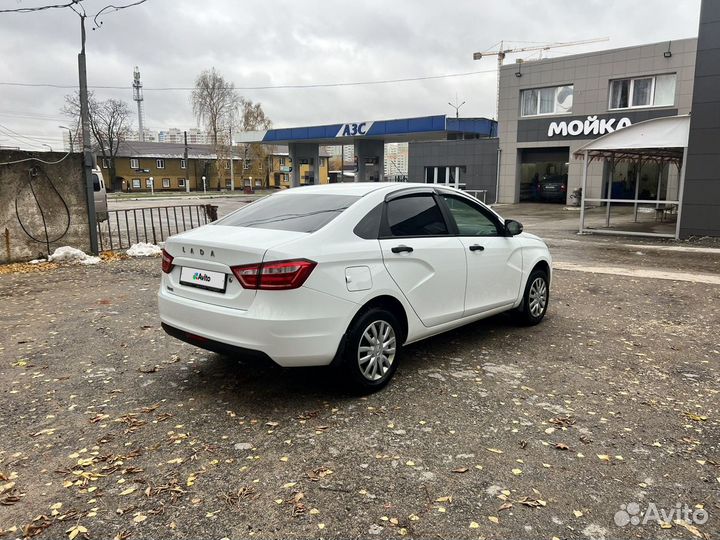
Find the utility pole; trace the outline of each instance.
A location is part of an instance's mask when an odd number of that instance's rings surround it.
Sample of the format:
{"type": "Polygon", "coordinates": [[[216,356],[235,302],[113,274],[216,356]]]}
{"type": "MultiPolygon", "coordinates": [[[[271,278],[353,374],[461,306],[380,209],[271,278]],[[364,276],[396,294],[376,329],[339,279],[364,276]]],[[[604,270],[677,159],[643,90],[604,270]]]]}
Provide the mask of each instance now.
{"type": "Polygon", "coordinates": [[[231,191],[235,191],[234,162],[234,148],[232,136],[232,130],[230,127],[229,131],[230,151],[230,165],[231,187],[231,191]]]}
{"type": "Polygon", "coordinates": [[[80,14],[81,36],[81,51],[78,56],[80,105],[83,151],[83,166],[86,185],[88,220],[90,239],[90,249],[92,254],[97,255],[99,251],[98,247],[97,224],[95,209],[93,180],[92,178],[93,158],[91,148],[89,121],[89,110],[86,65],[85,46],[86,37],[85,26],[86,14],[80,14]]]}
{"type": "Polygon", "coordinates": [[[188,194],[190,190],[189,183],[189,175],[186,173],[189,171],[188,154],[187,131],[184,131],[184,156],[186,176],[185,181],[185,190],[188,194]]]}

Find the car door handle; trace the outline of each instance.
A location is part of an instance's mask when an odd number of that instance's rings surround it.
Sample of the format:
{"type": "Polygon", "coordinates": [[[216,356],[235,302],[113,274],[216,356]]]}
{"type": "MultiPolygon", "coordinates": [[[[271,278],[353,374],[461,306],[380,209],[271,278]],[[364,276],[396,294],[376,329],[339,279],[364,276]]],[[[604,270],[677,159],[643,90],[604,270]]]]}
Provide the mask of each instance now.
{"type": "Polygon", "coordinates": [[[482,251],[485,249],[484,246],[478,244],[474,244],[474,245],[469,246],[469,250],[472,251],[482,251]]]}
{"type": "Polygon", "coordinates": [[[408,252],[408,253],[413,251],[413,248],[409,246],[401,245],[400,246],[396,246],[391,248],[391,251],[394,253],[408,252]]]}

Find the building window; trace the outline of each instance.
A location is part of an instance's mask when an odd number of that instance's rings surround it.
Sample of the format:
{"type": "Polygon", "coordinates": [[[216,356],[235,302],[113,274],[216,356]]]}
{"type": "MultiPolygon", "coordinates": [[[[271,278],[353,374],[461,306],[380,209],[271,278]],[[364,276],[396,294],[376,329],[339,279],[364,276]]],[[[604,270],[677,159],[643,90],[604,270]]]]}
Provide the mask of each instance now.
{"type": "Polygon", "coordinates": [[[107,158],[103,158],[102,161],[102,168],[109,169],[110,167],[110,160],[107,158]]]}
{"type": "Polygon", "coordinates": [[[181,169],[185,169],[187,168],[187,164],[185,159],[181,159],[180,162],[180,167],[181,169]]]}
{"type": "Polygon", "coordinates": [[[183,188],[185,187],[186,178],[181,178],[179,179],[178,180],[178,187],[183,188]]]}
{"type": "Polygon", "coordinates": [[[224,167],[227,171],[230,167],[230,160],[228,160],[224,162],[224,167]]]}
{"type": "Polygon", "coordinates": [[[139,178],[136,178],[132,179],[132,187],[136,189],[142,188],[141,187],[141,181],[139,178]]]}
{"type": "Polygon", "coordinates": [[[618,79],[610,82],[609,109],[617,109],[651,107],[670,106],[674,105],[676,78],[675,74],[640,77],[629,79],[618,79]]]}
{"type": "Polygon", "coordinates": [[[131,158],[130,161],[130,165],[131,169],[139,169],[139,159],[135,158],[131,158]]]}
{"type": "Polygon", "coordinates": [[[165,160],[163,159],[156,159],[156,168],[159,169],[164,169],[165,167],[165,160]]]}
{"type": "Polygon", "coordinates": [[[168,178],[163,178],[162,181],[162,187],[165,188],[170,188],[171,186],[170,179],[168,178]]]}
{"type": "Polygon", "coordinates": [[[149,178],[147,178],[146,181],[146,188],[149,188],[154,187],[154,179],[152,180],[149,178]]]}
{"type": "Polygon", "coordinates": [[[251,168],[251,161],[250,159],[246,159],[244,160],[243,169],[246,170],[247,170],[251,168]]]}
{"type": "Polygon", "coordinates": [[[450,185],[457,187],[464,187],[465,185],[461,181],[466,171],[466,166],[439,166],[435,167],[425,167],[425,183],[436,183],[450,185]]]}
{"type": "Polygon", "coordinates": [[[286,164],[286,158],[284,157],[280,157],[279,160],[279,165],[281,166],[285,166],[286,164]]]}
{"type": "Polygon", "coordinates": [[[571,113],[573,102],[573,85],[560,86],[544,88],[522,90],[521,95],[521,116],[525,117],[530,116],[549,115],[571,113]]]}

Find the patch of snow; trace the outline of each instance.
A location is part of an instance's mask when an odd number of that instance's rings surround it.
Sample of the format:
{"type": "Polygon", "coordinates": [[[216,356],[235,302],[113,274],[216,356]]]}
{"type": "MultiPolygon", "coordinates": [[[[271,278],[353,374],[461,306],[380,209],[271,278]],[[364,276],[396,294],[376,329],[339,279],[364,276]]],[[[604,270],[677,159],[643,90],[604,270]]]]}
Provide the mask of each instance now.
{"type": "Polygon", "coordinates": [[[160,246],[149,243],[141,242],[131,246],[126,252],[128,256],[135,257],[144,257],[160,255],[162,250],[160,246]]]}
{"type": "Polygon", "coordinates": [[[34,259],[30,261],[29,260],[29,264],[38,264],[42,263],[47,262],[47,260],[43,258],[39,258],[41,259],[34,259]]]}
{"type": "Polygon", "coordinates": [[[81,250],[68,246],[63,246],[56,249],[48,258],[49,262],[76,264],[77,263],[85,265],[92,265],[97,264],[101,261],[99,257],[88,255],[81,250]]]}

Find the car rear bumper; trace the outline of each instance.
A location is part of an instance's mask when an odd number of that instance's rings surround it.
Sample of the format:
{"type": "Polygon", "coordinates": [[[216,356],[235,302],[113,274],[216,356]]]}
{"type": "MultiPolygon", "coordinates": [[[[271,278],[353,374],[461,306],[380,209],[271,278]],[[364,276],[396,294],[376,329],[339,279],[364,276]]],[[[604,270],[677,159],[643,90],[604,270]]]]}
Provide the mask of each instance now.
{"type": "Polygon", "coordinates": [[[243,310],[214,305],[185,298],[172,294],[161,288],[158,294],[159,313],[163,326],[170,335],[199,347],[225,354],[253,357],[266,357],[283,367],[328,365],[332,361],[349,323],[357,308],[357,304],[304,287],[290,291],[259,291],[249,310],[243,310]]]}

